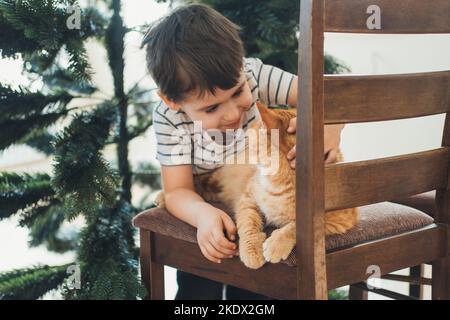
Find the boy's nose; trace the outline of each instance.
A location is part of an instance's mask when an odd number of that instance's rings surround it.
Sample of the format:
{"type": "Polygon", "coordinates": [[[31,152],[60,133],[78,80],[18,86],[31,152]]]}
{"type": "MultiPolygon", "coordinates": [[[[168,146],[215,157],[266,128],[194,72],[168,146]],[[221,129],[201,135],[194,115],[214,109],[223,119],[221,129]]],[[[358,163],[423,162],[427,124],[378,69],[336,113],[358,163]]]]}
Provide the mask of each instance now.
{"type": "Polygon", "coordinates": [[[236,105],[230,105],[228,109],[227,110],[227,121],[232,122],[236,122],[238,119],[239,121],[240,116],[243,111],[241,107],[239,105],[235,104],[236,105]]]}

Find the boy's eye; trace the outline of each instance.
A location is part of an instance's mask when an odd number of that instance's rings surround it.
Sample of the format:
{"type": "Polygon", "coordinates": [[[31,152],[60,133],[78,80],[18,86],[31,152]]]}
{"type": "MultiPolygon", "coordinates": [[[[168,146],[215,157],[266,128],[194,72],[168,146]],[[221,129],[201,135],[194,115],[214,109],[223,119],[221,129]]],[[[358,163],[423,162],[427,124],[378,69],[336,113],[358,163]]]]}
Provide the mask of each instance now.
{"type": "Polygon", "coordinates": [[[207,109],[206,108],[206,113],[210,113],[215,111],[219,106],[220,105],[215,105],[211,107],[207,109]]]}
{"type": "Polygon", "coordinates": [[[237,97],[240,96],[243,91],[241,88],[240,90],[236,92],[233,96],[233,97],[237,97]]]}

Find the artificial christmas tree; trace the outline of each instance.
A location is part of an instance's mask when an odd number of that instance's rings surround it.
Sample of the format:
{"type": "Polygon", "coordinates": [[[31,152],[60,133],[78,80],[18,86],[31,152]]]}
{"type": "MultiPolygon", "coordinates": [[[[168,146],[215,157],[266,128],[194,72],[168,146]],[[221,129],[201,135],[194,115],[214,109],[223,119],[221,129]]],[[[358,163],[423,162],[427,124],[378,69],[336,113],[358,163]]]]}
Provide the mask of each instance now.
{"type": "MultiPolygon", "coordinates": [[[[91,6],[80,8],[75,0],[0,0],[0,54],[2,58],[21,59],[24,64],[24,71],[33,81],[42,83],[37,90],[0,84],[0,151],[14,144],[26,144],[52,157],[54,174],[0,173],[0,220],[17,215],[20,225],[30,228],[30,246],[45,244],[48,249],[58,252],[76,251],[76,259],[73,264],[52,267],[40,266],[11,271],[0,275],[0,299],[37,299],[50,290],[60,287],[66,299],[135,299],[146,295],[138,274],[138,256],[131,219],[138,212],[146,208],[131,206],[131,188],[133,183],[145,180],[157,185],[159,177],[141,172],[135,177],[129,162],[128,145],[131,140],[143,134],[152,124],[151,116],[152,106],[150,91],[136,83],[129,91],[124,88],[124,37],[130,30],[123,24],[120,0],[96,1],[107,5],[107,9],[102,12],[91,6]],[[88,62],[85,43],[92,39],[102,43],[106,49],[114,83],[114,95],[105,99],[92,98],[97,90],[90,80],[91,69],[88,62]],[[61,238],[58,233],[63,221],[70,221],[81,215],[86,224],[83,229],[69,238],[61,238]],[[105,160],[102,150],[111,143],[117,146],[117,168],[105,160]],[[77,266],[80,272],[79,287],[73,288],[68,272],[71,266],[77,266]],[[71,107],[71,102],[80,98],[95,102],[83,107],[71,107]]],[[[154,168],[148,164],[142,164],[143,168],[154,168]]]]}

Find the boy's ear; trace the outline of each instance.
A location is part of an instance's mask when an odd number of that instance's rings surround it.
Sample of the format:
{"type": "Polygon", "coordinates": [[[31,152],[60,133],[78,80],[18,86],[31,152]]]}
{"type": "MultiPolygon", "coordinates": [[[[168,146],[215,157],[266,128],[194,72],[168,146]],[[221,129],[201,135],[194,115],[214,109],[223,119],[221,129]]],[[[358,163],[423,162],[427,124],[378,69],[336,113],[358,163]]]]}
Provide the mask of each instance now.
{"type": "Polygon", "coordinates": [[[170,99],[164,94],[159,90],[157,92],[158,95],[168,107],[172,109],[177,111],[181,109],[181,106],[172,100],[170,99]]]}

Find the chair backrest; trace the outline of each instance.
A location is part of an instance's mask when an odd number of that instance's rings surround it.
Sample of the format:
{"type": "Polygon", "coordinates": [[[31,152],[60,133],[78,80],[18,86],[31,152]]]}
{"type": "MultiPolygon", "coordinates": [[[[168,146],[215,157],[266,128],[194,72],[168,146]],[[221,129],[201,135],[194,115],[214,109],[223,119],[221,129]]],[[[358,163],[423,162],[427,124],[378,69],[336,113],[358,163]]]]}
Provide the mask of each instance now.
{"type": "MultiPolygon", "coordinates": [[[[450,147],[450,71],[389,75],[324,75],[324,32],[381,33],[389,34],[450,33],[450,0],[425,1],[421,0],[301,0],[298,74],[299,78],[298,95],[297,150],[302,150],[297,157],[297,193],[296,197],[297,217],[297,232],[298,298],[327,298],[324,228],[324,216],[326,211],[360,206],[394,199],[435,189],[439,190],[438,198],[445,202],[448,198],[450,147]],[[324,124],[364,122],[399,119],[429,115],[447,112],[442,147],[434,150],[388,158],[323,166],[324,124]]],[[[449,223],[450,215],[446,205],[442,204],[437,220],[449,223]]]]}

